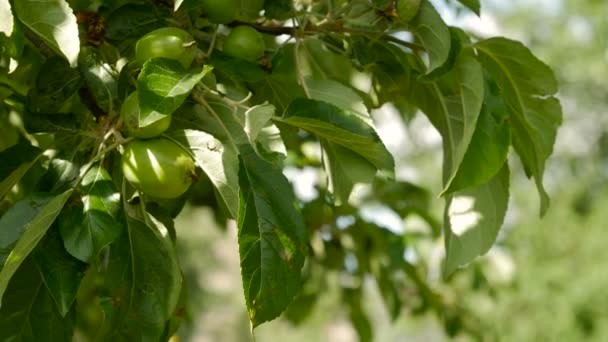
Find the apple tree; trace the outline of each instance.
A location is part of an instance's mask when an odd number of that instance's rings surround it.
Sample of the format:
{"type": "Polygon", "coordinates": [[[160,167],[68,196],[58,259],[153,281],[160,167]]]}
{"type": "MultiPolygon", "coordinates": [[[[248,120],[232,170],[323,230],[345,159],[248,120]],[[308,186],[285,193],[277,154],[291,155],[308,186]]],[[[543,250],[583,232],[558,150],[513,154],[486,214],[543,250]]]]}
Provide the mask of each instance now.
{"type": "MultiPolygon", "coordinates": [[[[343,287],[344,303],[362,340],[372,339],[372,328],[362,305],[362,280],[373,278],[392,317],[429,310],[437,313],[449,334],[476,331],[462,308],[446,301],[428,283],[424,264],[403,256],[416,247],[421,235],[445,241],[444,277],[487,252],[494,243],[505,218],[509,196],[509,153],[516,155],[538,191],[541,215],[549,208],[549,197],[542,183],[546,161],[551,156],[561,115],[554,72],[519,42],[500,37],[483,39],[446,24],[430,0],[92,0],[0,0],[0,339],[15,341],[70,341],[74,334],[100,340],[165,341],[177,332],[188,302],[178,258],[174,219],[185,205],[203,202],[213,207],[218,221],[236,220],[243,291],[252,328],[283,315],[296,322],[302,320],[313,306],[328,273],[346,274],[352,281],[343,287]],[[417,113],[424,114],[443,138],[442,192],[437,193],[395,177],[395,160],[376,132],[374,112],[387,104],[399,110],[404,125],[417,113]],[[382,204],[404,219],[415,214],[429,224],[427,233],[397,233],[364,218],[358,208],[365,201],[382,204]],[[314,168],[325,178],[313,200],[299,199],[282,171],[286,168],[314,168]],[[439,196],[446,202],[443,218],[438,220],[429,207],[439,196]],[[365,194],[353,200],[353,187],[362,185],[365,194]],[[201,184],[211,184],[212,192],[201,195],[201,184]]],[[[480,0],[461,0],[453,5],[480,14],[480,0]]]]}

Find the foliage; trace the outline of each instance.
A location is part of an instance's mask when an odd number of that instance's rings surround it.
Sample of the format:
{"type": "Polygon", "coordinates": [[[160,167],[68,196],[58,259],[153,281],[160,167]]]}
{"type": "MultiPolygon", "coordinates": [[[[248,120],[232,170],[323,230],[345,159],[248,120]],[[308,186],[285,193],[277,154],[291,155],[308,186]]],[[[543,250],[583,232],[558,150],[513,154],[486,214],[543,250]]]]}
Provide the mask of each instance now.
{"type": "MultiPolygon", "coordinates": [[[[430,226],[421,236],[440,236],[441,230],[429,209],[429,190],[395,178],[395,160],[377,134],[371,112],[388,104],[397,107],[405,123],[417,109],[424,113],[443,138],[444,163],[442,196],[446,201],[443,228],[446,250],[445,277],[487,251],[495,241],[507,210],[510,174],[507,159],[510,145],[519,157],[527,175],[535,180],[544,214],[550,202],[543,185],[544,164],[552,153],[561,114],[554,73],[521,43],[504,38],[476,39],[457,27],[448,27],[429,0],[404,4],[386,0],[264,1],[263,11],[237,10],[212,1],[70,0],[0,1],[1,131],[11,133],[1,136],[0,217],[0,338],[8,340],[67,340],[77,331],[90,338],[129,340],[167,340],[178,328],[187,300],[177,255],[176,234],[173,221],[187,202],[196,203],[206,185],[205,203],[212,203],[217,218],[236,219],[243,289],[248,315],[253,328],[284,313],[295,321],[302,320],[322,289],[318,280],[331,272],[350,276],[351,282],[343,284],[344,304],[362,341],[374,336],[362,303],[362,281],[373,276],[393,320],[406,308],[414,313],[432,310],[443,320],[447,334],[479,333],[463,309],[445,300],[426,283],[425,265],[404,256],[417,248],[417,234],[395,232],[366,219],[360,210],[362,203],[381,203],[403,218],[417,215],[430,226]],[[283,169],[314,167],[326,177],[313,200],[297,199],[283,169]],[[180,151],[175,157],[197,165],[196,175],[168,169],[169,157],[150,147],[161,141],[180,151]],[[254,51],[223,50],[232,29],[244,26],[258,42],[240,42],[254,51]],[[124,175],[120,163],[129,142],[143,146],[128,160],[146,164],[135,170],[149,174],[124,175]],[[120,106],[136,91],[137,122],[124,124],[120,106]],[[163,137],[127,137],[134,130],[170,121],[169,129],[148,129],[163,137]],[[196,178],[199,182],[181,197],[170,199],[172,180],[189,184],[196,178]],[[152,189],[132,179],[163,179],[152,189]],[[176,38],[180,44],[168,46],[149,40],[176,38]],[[368,184],[363,195],[352,190],[359,184],[368,184]],[[321,150],[320,156],[308,152],[311,145],[321,150]],[[259,45],[266,46],[263,55],[257,58],[259,45]],[[174,38],[157,32],[173,32],[174,38]]],[[[479,1],[460,1],[469,9],[479,14],[479,1]]]]}

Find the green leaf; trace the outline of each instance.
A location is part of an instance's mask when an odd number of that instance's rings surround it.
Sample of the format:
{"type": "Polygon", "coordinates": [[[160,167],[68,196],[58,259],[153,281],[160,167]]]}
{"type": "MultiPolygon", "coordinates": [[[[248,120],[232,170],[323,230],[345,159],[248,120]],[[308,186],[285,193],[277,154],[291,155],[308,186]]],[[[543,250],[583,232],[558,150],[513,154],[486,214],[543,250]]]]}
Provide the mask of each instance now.
{"type": "Polygon", "coordinates": [[[65,56],[72,67],[77,65],[80,46],[79,33],[75,15],[66,0],[20,0],[14,2],[14,9],[20,21],[42,38],[51,48],[65,56]]]}
{"type": "Polygon", "coordinates": [[[509,173],[508,164],[505,163],[501,171],[488,182],[477,187],[465,190],[448,195],[445,213],[445,244],[446,248],[445,275],[450,275],[458,268],[468,263],[478,256],[486,253],[494,243],[504,220],[508,205],[509,195],[509,173]]]}
{"type": "Polygon", "coordinates": [[[141,72],[138,77],[138,97],[140,105],[140,109],[139,126],[143,127],[151,124],[173,113],[181,105],[197,83],[212,69],[208,66],[190,71],[185,70],[180,63],[174,60],[159,58],[154,58],[145,63],[141,72]]]}
{"type": "Polygon", "coordinates": [[[479,16],[480,16],[481,7],[480,0],[458,0],[459,2],[479,16]]]}
{"type": "Polygon", "coordinates": [[[421,43],[429,57],[429,63],[427,73],[430,73],[444,64],[448,59],[451,47],[451,35],[448,27],[431,3],[427,0],[423,0],[416,16],[411,22],[411,26],[414,34],[421,43]]]}
{"type": "Polygon", "coordinates": [[[358,115],[350,111],[342,109],[324,102],[306,99],[297,99],[291,103],[281,119],[276,119],[279,122],[306,130],[332,143],[340,145],[359,155],[384,173],[390,176],[394,174],[394,160],[372,127],[360,119],[358,115]]]}
{"type": "Polygon", "coordinates": [[[74,190],[70,189],[52,199],[44,207],[28,225],[25,231],[10,254],[0,273],[0,300],[2,299],[6,290],[10,280],[28,255],[31,253],[38,243],[46,233],[49,228],[59,214],[73,191],[74,190]]]}
{"type": "Polygon", "coordinates": [[[118,97],[118,92],[117,79],[118,73],[114,71],[112,66],[102,60],[96,49],[88,47],[84,47],[81,52],[79,58],[79,66],[89,91],[91,92],[98,106],[106,113],[110,113],[118,110],[116,101],[118,97]]]}
{"type": "Polygon", "coordinates": [[[0,0],[0,33],[6,34],[6,37],[10,37],[12,35],[14,27],[14,20],[9,0],[0,0]]]}
{"type": "Polygon", "coordinates": [[[492,38],[475,44],[479,60],[490,76],[496,81],[509,113],[513,145],[521,160],[528,177],[534,177],[541,199],[540,212],[543,216],[549,206],[549,197],[544,188],[543,177],[546,161],[552,153],[557,133],[557,129],[562,121],[562,113],[559,101],[553,96],[557,91],[558,86],[557,81],[551,69],[537,58],[522,43],[502,38],[492,38]]]}
{"type": "Polygon", "coordinates": [[[116,190],[111,178],[107,171],[101,167],[95,166],[88,171],[81,181],[82,190],[81,199],[82,205],[69,206],[58,218],[58,224],[65,247],[72,256],[84,262],[92,262],[102,249],[119,237],[125,227],[117,220],[121,210],[120,199],[120,193],[116,190]]]}
{"type": "Polygon", "coordinates": [[[296,295],[300,287],[300,274],[306,252],[306,230],[303,219],[297,207],[296,200],[289,183],[281,171],[258,156],[250,146],[241,146],[239,179],[240,191],[240,202],[238,220],[239,234],[238,234],[242,276],[244,292],[250,320],[254,327],[279,316],[287,307],[296,295]]]}
{"type": "Polygon", "coordinates": [[[482,107],[484,92],[484,83],[482,69],[469,50],[458,57],[453,70],[436,82],[422,83],[415,89],[415,97],[420,108],[426,115],[442,136],[444,149],[444,189],[448,189],[462,164],[464,158],[474,134],[482,107]]]}
{"type": "MultiPolygon", "coordinates": [[[[105,313],[112,327],[108,334],[107,339],[116,338],[127,341],[158,341],[163,334],[165,323],[172,317],[178,301],[182,283],[182,279],[175,249],[167,231],[149,225],[128,215],[127,220],[127,231],[111,246],[106,283],[111,290],[111,296],[110,301],[115,304],[104,308],[105,313]]],[[[129,207],[124,210],[130,212],[129,207]]]]}
{"type": "Polygon", "coordinates": [[[207,175],[219,193],[233,218],[237,218],[239,201],[238,188],[238,158],[237,151],[229,144],[227,145],[220,141],[210,134],[201,131],[193,130],[178,130],[170,133],[169,136],[174,139],[188,150],[192,151],[197,164],[207,175]]]}
{"type": "Polygon", "coordinates": [[[0,310],[0,341],[35,341],[46,342],[71,341],[74,329],[74,315],[70,314],[65,317],[60,315],[50,294],[44,284],[40,273],[29,257],[17,271],[8,285],[7,291],[10,295],[3,298],[0,310]]]}
{"type": "Polygon", "coordinates": [[[52,228],[33,253],[33,259],[40,271],[45,284],[53,299],[61,316],[65,317],[71,309],[77,294],[81,280],[84,276],[87,265],[71,256],[65,249],[58,231],[52,228]]]}
{"type": "Polygon", "coordinates": [[[333,195],[335,204],[340,205],[347,203],[354,185],[358,183],[372,183],[377,171],[376,167],[367,160],[358,154],[338,144],[332,143],[325,139],[321,139],[321,145],[325,152],[323,156],[324,160],[325,169],[328,174],[329,182],[329,189],[333,195]]]}
{"type": "Polygon", "coordinates": [[[0,200],[4,198],[38,160],[42,155],[40,150],[30,145],[19,144],[1,152],[0,153],[0,160],[3,161],[0,167],[0,200]]]}

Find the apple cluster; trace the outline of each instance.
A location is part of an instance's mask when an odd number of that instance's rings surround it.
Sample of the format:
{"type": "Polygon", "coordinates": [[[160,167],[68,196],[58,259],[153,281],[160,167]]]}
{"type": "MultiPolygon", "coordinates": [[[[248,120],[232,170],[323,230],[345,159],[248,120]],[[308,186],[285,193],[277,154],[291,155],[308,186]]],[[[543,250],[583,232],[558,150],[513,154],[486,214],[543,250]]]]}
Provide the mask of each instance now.
{"type": "MultiPolygon", "coordinates": [[[[161,135],[171,126],[172,115],[167,115],[156,121],[144,126],[140,125],[140,112],[139,95],[136,89],[124,101],[120,112],[123,123],[123,130],[125,134],[135,139],[123,146],[122,161],[122,168],[125,177],[133,187],[149,196],[166,199],[179,197],[188,190],[193,181],[195,173],[194,161],[189,152],[173,141],[161,135]]],[[[135,47],[135,61],[140,67],[153,58],[165,58],[178,61],[185,69],[189,69],[196,56],[197,43],[190,33],[177,27],[165,27],[150,32],[138,40],[135,47]]],[[[248,25],[241,25],[232,28],[225,38],[221,47],[224,54],[254,63],[264,54],[265,46],[263,37],[256,29],[248,25]]],[[[259,15],[264,5],[264,0],[249,1],[233,0],[220,1],[214,0],[202,0],[200,4],[210,22],[217,24],[225,24],[238,20],[249,21],[259,15]]]]}

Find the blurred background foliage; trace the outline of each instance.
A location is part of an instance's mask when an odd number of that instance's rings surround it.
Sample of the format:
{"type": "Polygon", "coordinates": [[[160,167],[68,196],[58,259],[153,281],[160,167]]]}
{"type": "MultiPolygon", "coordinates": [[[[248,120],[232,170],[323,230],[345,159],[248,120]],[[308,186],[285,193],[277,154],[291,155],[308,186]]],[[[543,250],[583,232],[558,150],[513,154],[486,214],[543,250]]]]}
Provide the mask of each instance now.
{"type": "MultiPolygon", "coordinates": [[[[538,204],[535,192],[514,159],[514,189],[506,224],[496,247],[487,255],[446,281],[439,274],[443,243],[435,234],[433,218],[408,215],[405,221],[381,208],[374,208],[373,202],[359,214],[338,213],[347,226],[365,230],[368,220],[389,229],[374,228],[391,239],[403,232],[415,249],[406,259],[413,262],[422,257],[427,265],[426,280],[444,300],[468,313],[467,317],[449,318],[450,312],[442,312],[448,328],[476,327],[474,334],[457,336],[463,340],[474,338],[491,341],[608,341],[608,256],[606,223],[608,219],[608,126],[606,112],[608,100],[608,3],[604,0],[485,0],[481,20],[458,8],[453,1],[435,1],[447,20],[483,36],[499,34],[524,41],[538,56],[554,68],[561,82],[561,97],[566,117],[558,138],[555,155],[546,169],[553,207],[542,220],[537,216],[538,204]]],[[[411,301],[383,305],[390,296],[372,280],[354,278],[338,271],[320,275],[314,264],[331,260],[331,246],[322,246],[327,258],[306,264],[308,281],[302,295],[283,318],[262,326],[255,331],[256,341],[355,341],[372,337],[378,341],[440,341],[449,339],[437,315],[427,311],[416,314],[420,294],[411,295],[411,301]],[[392,320],[396,306],[408,307],[408,312],[392,320]],[[360,303],[356,293],[348,291],[363,291],[366,295],[360,303]],[[348,287],[343,284],[358,281],[357,286],[348,287]]],[[[202,181],[197,191],[196,206],[188,205],[177,221],[181,257],[189,284],[190,305],[181,334],[183,341],[253,341],[244,307],[239,271],[235,226],[216,217],[208,206],[215,206],[210,188],[202,181]]],[[[411,181],[430,190],[431,211],[440,219],[442,201],[432,194],[439,194],[441,154],[439,139],[423,116],[417,116],[406,124],[394,126],[399,117],[392,108],[384,108],[375,114],[382,138],[398,159],[398,179],[411,181]]],[[[318,179],[304,170],[296,170],[291,177],[309,185],[296,184],[317,195],[306,208],[313,211],[315,203],[323,207],[323,196],[312,187],[318,179]]],[[[339,260],[350,261],[358,268],[357,259],[341,256],[339,260]]],[[[351,234],[353,246],[357,247],[356,234],[351,234]]]]}

